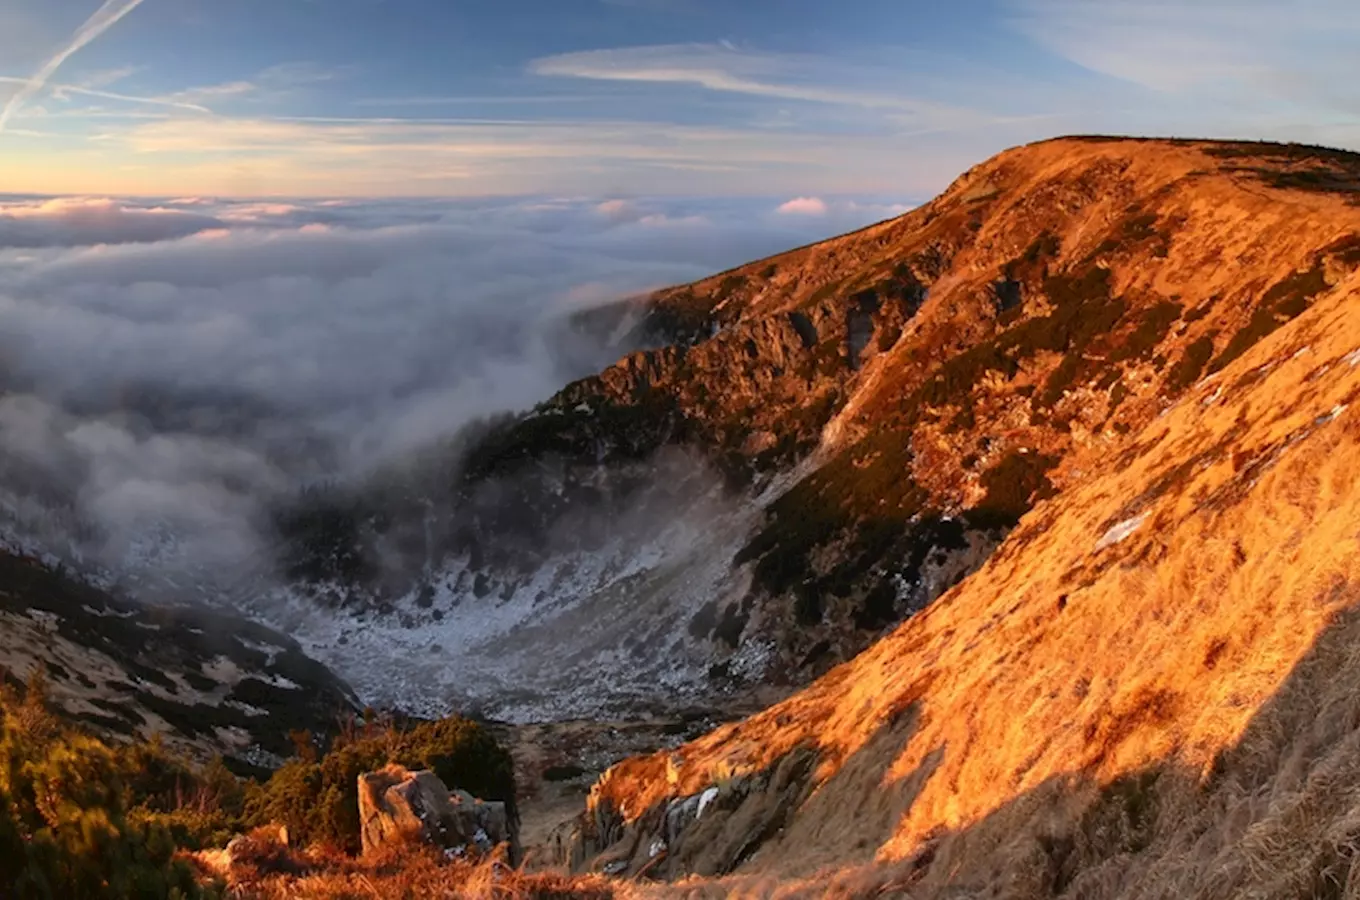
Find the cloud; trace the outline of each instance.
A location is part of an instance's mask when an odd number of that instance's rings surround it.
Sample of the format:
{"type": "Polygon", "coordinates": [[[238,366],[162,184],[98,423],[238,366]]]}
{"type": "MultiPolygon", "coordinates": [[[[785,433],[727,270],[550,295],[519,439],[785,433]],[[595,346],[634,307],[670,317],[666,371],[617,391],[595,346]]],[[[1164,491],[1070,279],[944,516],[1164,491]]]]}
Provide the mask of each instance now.
{"type": "MultiPolygon", "coordinates": [[[[359,118],[292,119],[219,116],[143,119],[109,125],[96,132],[98,152],[110,161],[97,170],[88,165],[68,170],[62,180],[63,191],[257,196],[424,196],[482,194],[532,194],[558,191],[607,196],[668,193],[770,195],[815,183],[819,192],[860,193],[883,190],[929,193],[956,172],[956,149],[924,141],[858,140],[841,135],[791,131],[775,133],[752,128],[611,121],[561,122],[359,118]],[[901,160],[911,147],[913,164],[904,167],[901,160]],[[116,163],[138,165],[142,169],[125,169],[116,163]]],[[[21,165],[7,167],[0,175],[18,186],[43,182],[21,165]]]]}
{"type": "Polygon", "coordinates": [[[49,59],[7,103],[0,113],[0,134],[4,131],[9,122],[23,105],[44,88],[56,71],[73,55],[95,40],[141,4],[143,0],[106,0],[96,12],[80,26],[65,46],[49,59]]]}
{"type": "Polygon", "coordinates": [[[25,535],[49,548],[147,572],[234,571],[267,553],[260,520],[268,503],[318,479],[352,479],[449,435],[478,416],[531,407],[569,381],[605,366],[624,353],[618,333],[583,333],[568,317],[576,310],[692,278],[820,237],[843,223],[830,219],[770,223],[771,200],[598,199],[545,197],[532,200],[401,201],[379,200],[260,202],[189,198],[163,203],[122,199],[15,200],[0,205],[0,378],[0,532],[25,535]]]}
{"type": "Polygon", "coordinates": [[[150,243],[182,237],[222,226],[222,222],[214,217],[190,213],[181,210],[131,205],[114,200],[98,198],[60,198],[50,200],[0,203],[0,248],[28,248],[88,246],[97,244],[150,243]]]}
{"type": "Polygon", "coordinates": [[[799,197],[786,202],[778,207],[777,212],[784,215],[798,215],[825,216],[828,210],[826,203],[822,199],[815,197],[799,197]]]}
{"type": "MultiPolygon", "coordinates": [[[[54,83],[49,82],[46,86],[54,100],[68,100],[73,97],[87,97],[143,105],[158,106],[190,112],[207,113],[212,112],[202,105],[168,97],[151,97],[130,95],[86,86],[54,83]]],[[[10,76],[0,76],[0,84],[27,86],[32,80],[10,76]]],[[[25,110],[27,114],[43,115],[46,111],[30,105],[25,110]]]]}
{"type": "Polygon", "coordinates": [[[713,91],[800,102],[857,107],[910,114],[944,123],[977,119],[977,115],[915,97],[908,91],[884,91],[873,86],[871,75],[821,57],[770,53],[738,49],[729,43],[662,45],[578,52],[540,58],[530,63],[530,71],[537,75],[611,81],[693,85],[713,91]]]}
{"type": "Polygon", "coordinates": [[[610,221],[621,222],[637,221],[643,215],[632,202],[622,199],[613,199],[599,203],[595,208],[596,213],[610,221]]]}

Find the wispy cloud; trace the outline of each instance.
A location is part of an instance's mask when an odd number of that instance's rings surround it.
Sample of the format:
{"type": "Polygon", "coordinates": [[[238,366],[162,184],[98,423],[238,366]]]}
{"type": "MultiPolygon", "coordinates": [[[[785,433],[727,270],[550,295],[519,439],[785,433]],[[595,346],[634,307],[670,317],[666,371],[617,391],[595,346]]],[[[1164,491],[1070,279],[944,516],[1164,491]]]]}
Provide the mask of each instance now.
{"type": "Polygon", "coordinates": [[[88,73],[76,80],[79,87],[90,89],[107,89],[117,83],[125,80],[140,71],[142,67],[130,65],[88,73]]]}
{"type": "Polygon", "coordinates": [[[552,94],[533,95],[471,95],[370,97],[353,100],[354,107],[406,108],[469,105],[525,105],[590,102],[600,98],[586,95],[552,94]]]}
{"type": "Polygon", "coordinates": [[[891,140],[855,141],[833,134],[763,131],[759,129],[592,120],[571,122],[352,118],[299,118],[180,115],[173,112],[165,118],[107,119],[89,135],[80,162],[35,157],[23,167],[16,162],[0,175],[0,184],[44,184],[46,166],[63,166],[63,191],[159,194],[399,196],[560,192],[613,195],[631,192],[666,193],[798,194],[814,183],[819,191],[862,194],[891,184],[893,190],[916,196],[953,174],[957,162],[932,143],[909,144],[891,140]],[[143,166],[139,173],[116,168],[130,164],[143,166]],[[901,161],[910,151],[912,166],[903,168],[901,161]]]}
{"type": "Polygon", "coordinates": [[[44,88],[54,74],[69,58],[102,35],[110,28],[140,5],[144,0],[106,0],[96,12],[80,26],[66,45],[47,61],[8,102],[0,113],[0,133],[3,133],[12,118],[24,104],[44,88]]]}
{"type": "MultiPolygon", "coordinates": [[[[76,96],[147,105],[163,106],[193,112],[206,113],[211,112],[205,106],[169,97],[140,96],[94,88],[84,85],[49,83],[45,87],[55,99],[64,100],[76,96]]],[[[0,84],[14,84],[26,87],[32,80],[10,76],[0,76],[0,84]]]]}
{"type": "Polygon", "coordinates": [[[869,86],[873,80],[869,73],[847,72],[847,67],[819,57],[769,53],[741,49],[729,43],[648,46],[578,52],[541,58],[530,63],[530,71],[538,75],[609,81],[693,85],[713,91],[792,101],[864,108],[938,117],[958,118],[964,111],[913,96],[908,90],[886,91],[869,86]]]}

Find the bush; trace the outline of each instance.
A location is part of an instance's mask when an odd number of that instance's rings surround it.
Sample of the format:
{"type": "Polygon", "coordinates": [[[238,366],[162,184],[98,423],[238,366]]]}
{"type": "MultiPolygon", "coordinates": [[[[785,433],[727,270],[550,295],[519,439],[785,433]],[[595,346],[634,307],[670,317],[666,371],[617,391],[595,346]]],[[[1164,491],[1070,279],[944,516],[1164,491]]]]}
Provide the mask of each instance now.
{"type": "Polygon", "coordinates": [[[289,762],[265,784],[251,787],[246,803],[246,819],[251,825],[286,824],[292,839],[326,845],[356,853],[361,846],[357,783],[359,776],[394,762],[411,769],[430,769],[451,789],[462,789],[482,799],[505,801],[513,819],[515,791],[512,760],[486,729],[471,720],[452,718],[418,725],[406,730],[393,727],[365,729],[358,735],[339,738],[326,755],[318,760],[304,755],[289,762]]]}
{"type": "Polygon", "coordinates": [[[0,691],[0,883],[11,886],[5,897],[17,900],[65,900],[69,898],[193,898],[204,896],[190,869],[175,859],[177,847],[173,833],[153,810],[138,805],[137,780],[148,757],[128,752],[61,725],[46,710],[45,685],[35,677],[22,698],[11,687],[0,691]]]}

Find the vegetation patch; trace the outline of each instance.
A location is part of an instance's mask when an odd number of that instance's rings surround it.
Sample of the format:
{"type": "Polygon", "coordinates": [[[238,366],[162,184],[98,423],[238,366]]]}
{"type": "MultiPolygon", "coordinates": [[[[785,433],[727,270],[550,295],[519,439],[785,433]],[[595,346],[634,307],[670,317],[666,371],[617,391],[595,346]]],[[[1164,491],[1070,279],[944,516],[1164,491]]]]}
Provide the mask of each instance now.
{"type": "Polygon", "coordinates": [[[1235,334],[1221,353],[1210,365],[1209,372],[1217,372],[1241,356],[1263,339],[1308,309],[1316,296],[1327,289],[1323,259],[1319,257],[1308,271],[1295,273],[1269,289],[1254,310],[1248,323],[1235,334]]]}
{"type": "Polygon", "coordinates": [[[109,745],[59,722],[47,709],[46,682],[35,677],[22,696],[10,686],[0,690],[0,881],[7,896],[17,900],[98,897],[177,897],[185,900],[206,896],[188,867],[174,859],[177,849],[209,835],[231,819],[233,777],[219,766],[196,772],[170,755],[159,744],[109,745]]]}
{"type": "Polygon", "coordinates": [[[987,494],[974,510],[977,518],[998,524],[1013,525],[1036,503],[1053,496],[1057,493],[1047,475],[1061,461],[1057,456],[1012,450],[996,465],[983,474],[980,481],[987,494]]]}
{"type": "Polygon", "coordinates": [[[412,770],[431,769],[451,790],[462,789],[482,799],[504,801],[514,816],[515,788],[512,759],[484,727],[467,719],[453,718],[404,728],[393,726],[367,726],[354,735],[338,737],[324,757],[315,755],[310,734],[297,735],[299,755],[274,774],[266,784],[250,786],[244,802],[245,818],[251,824],[284,824],[300,841],[337,847],[351,853],[360,851],[357,781],[360,776],[394,762],[412,770]]]}
{"type": "Polygon", "coordinates": [[[1118,253],[1129,252],[1145,247],[1151,255],[1158,258],[1164,258],[1169,254],[1170,237],[1156,228],[1158,217],[1155,213],[1145,212],[1135,206],[1129,208],[1125,217],[1114,224],[1106,238],[1087,255],[1083,263],[1089,264],[1103,257],[1118,253]]]}
{"type": "Polygon", "coordinates": [[[1217,332],[1211,332],[1188,345],[1183,355],[1167,374],[1166,389],[1169,395],[1174,396],[1182,393],[1198,381],[1213,354],[1214,342],[1217,332]]]}

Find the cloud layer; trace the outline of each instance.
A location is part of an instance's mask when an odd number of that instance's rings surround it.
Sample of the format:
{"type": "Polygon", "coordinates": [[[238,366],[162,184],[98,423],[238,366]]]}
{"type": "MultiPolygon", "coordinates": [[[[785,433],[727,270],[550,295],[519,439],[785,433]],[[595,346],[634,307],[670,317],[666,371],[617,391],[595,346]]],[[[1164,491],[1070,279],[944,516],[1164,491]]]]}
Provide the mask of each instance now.
{"type": "Polygon", "coordinates": [[[155,201],[67,198],[0,200],[0,509],[10,528],[56,550],[120,566],[136,560],[162,568],[220,566],[255,554],[261,505],[317,479],[358,477],[492,413],[529,408],[569,381],[610,363],[626,349],[572,327],[572,311],[701,275],[883,217],[892,208],[833,201],[817,216],[778,215],[779,201],[683,201],[634,198],[462,202],[392,201],[224,202],[192,198],[155,201]]]}

